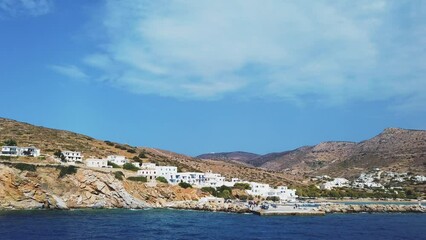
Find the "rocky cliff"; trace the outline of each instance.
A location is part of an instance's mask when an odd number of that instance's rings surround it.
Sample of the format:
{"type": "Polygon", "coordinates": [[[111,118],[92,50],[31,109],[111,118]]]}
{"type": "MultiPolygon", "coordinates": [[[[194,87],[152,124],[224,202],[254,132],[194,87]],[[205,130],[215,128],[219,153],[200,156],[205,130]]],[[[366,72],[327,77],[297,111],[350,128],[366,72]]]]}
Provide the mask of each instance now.
{"type": "Polygon", "coordinates": [[[145,183],[128,181],[126,180],[122,181],[115,178],[113,174],[86,169],[79,168],[76,174],[69,174],[60,178],[58,168],[51,166],[38,166],[36,171],[22,171],[4,164],[0,164],[0,209],[38,209],[42,208],[55,209],[84,208],[133,208],[160,207],[169,202],[187,200],[198,200],[203,194],[195,189],[183,189],[177,186],[170,186],[166,184],[162,184],[151,186],[145,183]]]}

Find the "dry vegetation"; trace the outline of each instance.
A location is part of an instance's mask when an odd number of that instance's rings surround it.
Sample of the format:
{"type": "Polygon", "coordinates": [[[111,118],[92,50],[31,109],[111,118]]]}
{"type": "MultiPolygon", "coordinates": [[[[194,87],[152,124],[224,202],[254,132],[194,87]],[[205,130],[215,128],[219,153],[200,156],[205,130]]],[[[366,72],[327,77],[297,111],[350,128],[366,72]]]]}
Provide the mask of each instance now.
{"type": "MultiPolygon", "coordinates": [[[[237,177],[241,179],[268,183],[274,185],[289,184],[293,185],[299,183],[301,179],[300,176],[264,170],[252,167],[248,167],[233,163],[227,163],[220,161],[206,161],[167,151],[152,148],[138,147],[106,141],[97,140],[91,137],[67,131],[53,129],[35,126],[29,124],[7,119],[0,118],[0,142],[10,139],[15,140],[19,146],[34,146],[40,148],[45,157],[37,160],[44,162],[50,162],[52,154],[57,150],[63,150],[80,151],[86,158],[90,156],[99,157],[105,157],[112,154],[127,156],[127,158],[147,162],[153,162],[159,165],[172,165],[177,166],[180,171],[204,171],[211,170],[214,172],[220,173],[226,177],[237,177]],[[146,156],[143,158],[138,158],[142,152],[146,156]]],[[[19,161],[32,161],[25,158],[19,158],[19,161]]]]}

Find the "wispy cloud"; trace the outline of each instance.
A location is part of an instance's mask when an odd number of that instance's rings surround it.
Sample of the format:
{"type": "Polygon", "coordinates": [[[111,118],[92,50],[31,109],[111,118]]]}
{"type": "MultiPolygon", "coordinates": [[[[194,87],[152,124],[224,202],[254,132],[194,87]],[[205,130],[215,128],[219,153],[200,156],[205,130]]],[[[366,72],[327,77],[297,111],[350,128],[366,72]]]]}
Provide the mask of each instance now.
{"type": "Polygon", "coordinates": [[[52,65],[48,67],[50,68],[56,72],[63,75],[67,77],[75,80],[84,81],[88,80],[88,75],[81,70],[81,69],[76,66],[72,65],[52,65]]]}
{"type": "Polygon", "coordinates": [[[43,15],[48,13],[52,10],[53,6],[53,2],[50,0],[0,0],[0,16],[12,16],[12,17],[21,15],[25,15],[36,16],[43,15]]]}
{"type": "Polygon", "coordinates": [[[115,85],[137,92],[182,98],[214,99],[226,96],[260,97],[332,105],[361,100],[366,101],[397,99],[402,106],[413,99],[425,99],[418,97],[426,92],[426,82],[424,78],[426,71],[426,3],[422,1],[277,1],[273,0],[193,1],[151,1],[124,1],[106,1],[100,24],[105,40],[99,43],[101,51],[85,57],[84,62],[98,72],[100,77],[115,85]]]}

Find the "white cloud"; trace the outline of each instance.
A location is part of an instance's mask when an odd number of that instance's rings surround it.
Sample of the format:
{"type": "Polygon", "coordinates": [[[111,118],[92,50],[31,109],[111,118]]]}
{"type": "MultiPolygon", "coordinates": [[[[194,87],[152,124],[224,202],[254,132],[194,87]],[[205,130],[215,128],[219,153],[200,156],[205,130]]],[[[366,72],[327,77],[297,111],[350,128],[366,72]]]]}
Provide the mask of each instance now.
{"type": "Polygon", "coordinates": [[[61,74],[72,79],[78,80],[81,81],[85,81],[88,79],[88,75],[81,70],[81,69],[76,66],[72,65],[51,65],[50,68],[56,72],[61,74]]]}
{"type": "Polygon", "coordinates": [[[281,1],[277,0],[189,1],[107,1],[100,23],[106,40],[99,43],[101,51],[85,58],[84,62],[98,71],[99,77],[113,84],[136,92],[183,98],[214,99],[230,95],[234,96],[275,98],[299,102],[311,101],[331,105],[360,100],[371,101],[399,98],[409,101],[426,90],[425,73],[426,6],[423,2],[369,1],[281,1]]]}
{"type": "Polygon", "coordinates": [[[53,6],[53,2],[50,0],[0,0],[0,16],[5,16],[3,15],[11,16],[28,15],[32,16],[36,16],[43,15],[48,13],[52,10],[53,6]]]}

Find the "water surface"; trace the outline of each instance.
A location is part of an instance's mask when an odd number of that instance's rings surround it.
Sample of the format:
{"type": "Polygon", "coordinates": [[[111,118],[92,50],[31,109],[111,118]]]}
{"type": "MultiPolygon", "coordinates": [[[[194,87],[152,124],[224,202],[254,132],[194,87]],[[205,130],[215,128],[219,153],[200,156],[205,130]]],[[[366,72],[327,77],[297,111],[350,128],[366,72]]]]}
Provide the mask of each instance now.
{"type": "Polygon", "coordinates": [[[426,239],[426,214],[335,214],[314,217],[298,216],[261,217],[249,214],[239,214],[176,210],[85,210],[63,211],[14,211],[0,212],[0,239],[151,239],[364,239],[426,239]]]}

